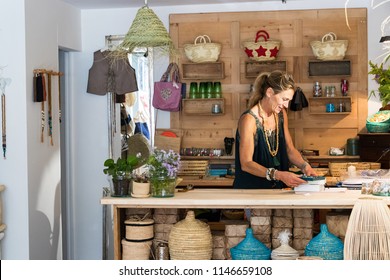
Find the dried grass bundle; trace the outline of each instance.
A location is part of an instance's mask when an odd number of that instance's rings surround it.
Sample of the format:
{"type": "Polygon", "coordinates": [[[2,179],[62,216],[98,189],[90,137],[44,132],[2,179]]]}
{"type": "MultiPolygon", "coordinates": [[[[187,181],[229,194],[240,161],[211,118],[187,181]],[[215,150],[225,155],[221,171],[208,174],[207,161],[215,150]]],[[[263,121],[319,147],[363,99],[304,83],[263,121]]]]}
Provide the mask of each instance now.
{"type": "Polygon", "coordinates": [[[344,259],[349,260],[390,260],[390,211],[386,203],[381,199],[367,198],[365,199],[359,199],[353,208],[349,221],[344,243],[344,259]]]}

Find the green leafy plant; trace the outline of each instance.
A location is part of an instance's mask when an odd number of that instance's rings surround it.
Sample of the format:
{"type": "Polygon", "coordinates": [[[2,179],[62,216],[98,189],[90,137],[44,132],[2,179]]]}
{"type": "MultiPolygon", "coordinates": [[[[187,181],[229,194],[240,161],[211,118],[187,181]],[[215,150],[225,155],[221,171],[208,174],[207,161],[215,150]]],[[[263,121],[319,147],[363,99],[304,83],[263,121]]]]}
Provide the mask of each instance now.
{"type": "Polygon", "coordinates": [[[370,93],[370,98],[372,95],[376,96],[376,92],[379,92],[379,97],[382,103],[382,107],[385,107],[389,102],[390,104],[390,68],[385,69],[383,63],[379,64],[375,64],[370,61],[369,60],[369,64],[371,68],[371,69],[368,73],[372,75],[374,75],[374,79],[376,80],[379,85],[379,86],[377,91],[373,90],[370,93]]]}
{"type": "Polygon", "coordinates": [[[110,175],[113,179],[117,179],[119,177],[126,177],[130,178],[131,174],[134,169],[139,163],[139,158],[135,156],[131,155],[129,155],[126,159],[120,158],[119,158],[115,161],[114,159],[110,158],[106,160],[105,159],[104,166],[107,167],[103,169],[104,174],[110,175]]]}

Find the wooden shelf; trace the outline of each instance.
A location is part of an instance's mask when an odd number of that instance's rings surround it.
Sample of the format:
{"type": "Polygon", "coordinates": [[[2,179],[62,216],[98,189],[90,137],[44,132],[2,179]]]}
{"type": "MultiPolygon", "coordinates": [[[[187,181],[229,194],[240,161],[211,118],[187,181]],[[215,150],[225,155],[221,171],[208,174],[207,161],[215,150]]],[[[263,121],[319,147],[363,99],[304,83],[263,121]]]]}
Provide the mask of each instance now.
{"type": "Polygon", "coordinates": [[[219,116],[224,114],[225,112],[225,99],[223,98],[210,98],[202,99],[198,98],[200,99],[183,99],[182,101],[183,109],[183,113],[187,115],[206,115],[219,116]],[[221,109],[221,113],[212,113],[212,107],[216,104],[220,105],[221,109]]]}
{"type": "Polygon", "coordinates": [[[287,65],[286,61],[280,61],[275,60],[271,61],[246,61],[245,64],[245,77],[248,78],[256,78],[260,73],[265,72],[270,72],[276,70],[280,70],[286,72],[287,70],[287,65]]]}
{"type": "Polygon", "coordinates": [[[313,61],[309,61],[308,69],[309,75],[310,76],[350,76],[351,74],[351,61],[347,60],[335,61],[327,61],[315,60],[313,61]]]}
{"type": "Polygon", "coordinates": [[[192,80],[219,80],[224,79],[224,63],[222,62],[215,62],[211,63],[183,63],[182,66],[182,77],[183,79],[192,80]]]}
{"type": "Polygon", "coordinates": [[[349,115],[351,112],[352,103],[351,105],[352,100],[350,96],[336,96],[334,97],[309,97],[309,113],[312,114],[323,115],[321,114],[332,115],[349,115]],[[326,112],[326,104],[330,103],[330,102],[334,104],[335,108],[335,112],[326,112]],[[341,101],[343,102],[345,107],[343,112],[339,112],[338,110],[338,106],[340,102],[341,101]]]}

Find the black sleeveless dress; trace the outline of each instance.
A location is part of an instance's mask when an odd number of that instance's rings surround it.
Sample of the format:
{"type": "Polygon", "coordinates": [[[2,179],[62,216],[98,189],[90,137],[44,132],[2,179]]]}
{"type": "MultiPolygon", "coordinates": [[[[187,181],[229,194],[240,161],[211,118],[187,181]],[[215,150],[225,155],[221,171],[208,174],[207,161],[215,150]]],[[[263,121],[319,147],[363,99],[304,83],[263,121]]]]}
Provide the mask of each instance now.
{"type": "MultiPolygon", "coordinates": [[[[254,138],[255,144],[253,157],[253,161],[267,168],[274,168],[278,170],[285,171],[289,171],[289,163],[283,126],[284,122],[283,112],[278,114],[279,122],[279,147],[277,155],[275,156],[277,160],[272,157],[268,149],[265,137],[264,129],[256,115],[255,115],[249,110],[243,114],[251,114],[256,120],[256,124],[257,128],[255,137],[254,138]]],[[[283,188],[287,186],[282,181],[268,181],[267,178],[255,176],[241,169],[239,148],[240,142],[240,136],[237,128],[236,134],[235,149],[235,179],[233,185],[234,188],[241,189],[262,189],[283,188]]]]}

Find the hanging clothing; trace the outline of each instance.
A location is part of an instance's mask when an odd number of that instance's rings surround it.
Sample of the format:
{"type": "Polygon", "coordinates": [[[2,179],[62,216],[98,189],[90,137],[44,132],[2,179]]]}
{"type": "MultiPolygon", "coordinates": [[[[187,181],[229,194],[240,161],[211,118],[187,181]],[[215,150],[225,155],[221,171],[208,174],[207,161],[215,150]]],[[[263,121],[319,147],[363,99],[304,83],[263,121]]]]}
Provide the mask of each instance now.
{"type": "Polygon", "coordinates": [[[301,111],[303,108],[308,107],[308,102],[301,88],[299,87],[297,87],[295,91],[292,99],[290,103],[290,110],[295,111],[301,111]]]}
{"type": "Polygon", "coordinates": [[[90,93],[100,95],[104,95],[108,92],[115,93],[121,95],[131,92],[138,91],[138,87],[134,68],[132,68],[127,58],[111,58],[109,55],[110,51],[103,51],[99,50],[94,52],[94,61],[92,66],[89,70],[87,92],[90,93]]]}
{"type": "MultiPolygon", "coordinates": [[[[285,171],[289,170],[289,162],[287,152],[284,130],[283,128],[284,124],[283,112],[278,114],[279,124],[279,148],[276,157],[280,165],[275,165],[275,161],[269,152],[265,137],[264,129],[256,115],[248,109],[242,114],[251,114],[256,120],[256,125],[257,129],[254,138],[255,144],[253,156],[253,161],[267,168],[274,168],[281,171],[285,171]]],[[[235,179],[233,185],[234,188],[247,189],[261,189],[282,188],[286,187],[284,183],[280,181],[269,181],[265,178],[256,176],[242,170],[241,168],[239,147],[240,145],[240,136],[237,128],[236,134],[235,149],[236,153],[235,158],[235,179]]],[[[272,135],[269,139],[272,139],[272,135]]]]}
{"type": "Polygon", "coordinates": [[[148,126],[149,121],[149,117],[142,111],[138,111],[135,116],[134,118],[135,126],[134,134],[135,134],[139,133],[143,135],[149,140],[150,140],[150,134],[148,126]]]}

